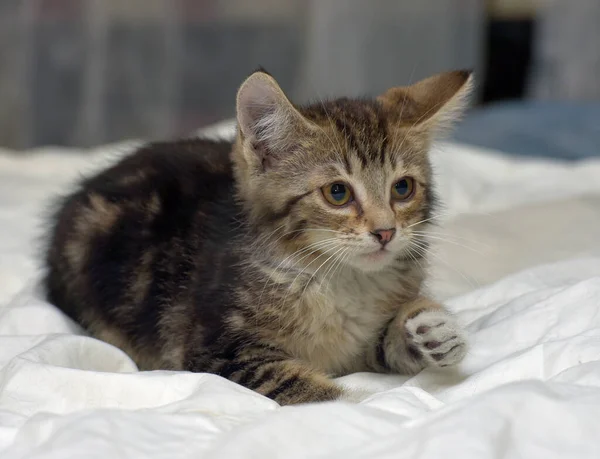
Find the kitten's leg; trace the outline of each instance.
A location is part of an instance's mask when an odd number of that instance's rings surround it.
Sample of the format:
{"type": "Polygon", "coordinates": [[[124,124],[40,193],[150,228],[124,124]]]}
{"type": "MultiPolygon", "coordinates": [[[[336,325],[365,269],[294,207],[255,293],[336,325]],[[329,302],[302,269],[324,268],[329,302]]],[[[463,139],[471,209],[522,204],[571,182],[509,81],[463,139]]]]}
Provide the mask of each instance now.
{"type": "Polygon", "coordinates": [[[373,354],[369,359],[370,366],[379,371],[390,371],[411,374],[416,373],[425,367],[444,367],[458,364],[466,354],[467,348],[465,334],[453,316],[441,305],[425,297],[419,297],[412,302],[402,305],[396,316],[381,333],[379,342],[373,354]]]}
{"type": "MultiPolygon", "coordinates": [[[[213,360],[209,371],[246,387],[276,401],[281,405],[285,405],[334,400],[340,398],[351,398],[342,387],[338,386],[325,375],[314,370],[302,362],[289,358],[283,354],[275,353],[271,348],[246,348],[229,360],[219,359],[213,360]]],[[[195,371],[207,371],[198,367],[195,371]]]]}

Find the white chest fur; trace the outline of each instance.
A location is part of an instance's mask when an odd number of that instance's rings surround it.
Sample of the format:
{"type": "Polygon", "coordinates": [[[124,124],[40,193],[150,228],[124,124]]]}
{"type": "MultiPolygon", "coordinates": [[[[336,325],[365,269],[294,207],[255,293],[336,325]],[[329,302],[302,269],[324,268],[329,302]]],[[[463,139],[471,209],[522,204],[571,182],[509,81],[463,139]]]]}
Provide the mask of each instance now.
{"type": "Polygon", "coordinates": [[[317,281],[310,284],[293,307],[297,312],[295,323],[295,331],[286,344],[290,352],[326,372],[336,374],[360,370],[366,350],[376,345],[380,330],[400,306],[399,302],[404,286],[398,278],[398,273],[393,271],[385,271],[367,274],[348,269],[326,284],[317,281]]]}

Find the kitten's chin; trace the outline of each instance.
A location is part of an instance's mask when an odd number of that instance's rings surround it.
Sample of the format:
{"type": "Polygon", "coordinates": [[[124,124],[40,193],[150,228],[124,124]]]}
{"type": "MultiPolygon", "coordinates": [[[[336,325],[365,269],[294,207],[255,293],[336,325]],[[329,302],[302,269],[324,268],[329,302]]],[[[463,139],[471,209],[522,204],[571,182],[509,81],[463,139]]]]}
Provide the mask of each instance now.
{"type": "Polygon", "coordinates": [[[395,261],[396,254],[388,250],[379,250],[369,253],[361,254],[357,255],[348,261],[348,264],[357,269],[366,272],[375,272],[380,271],[390,266],[395,261]]]}

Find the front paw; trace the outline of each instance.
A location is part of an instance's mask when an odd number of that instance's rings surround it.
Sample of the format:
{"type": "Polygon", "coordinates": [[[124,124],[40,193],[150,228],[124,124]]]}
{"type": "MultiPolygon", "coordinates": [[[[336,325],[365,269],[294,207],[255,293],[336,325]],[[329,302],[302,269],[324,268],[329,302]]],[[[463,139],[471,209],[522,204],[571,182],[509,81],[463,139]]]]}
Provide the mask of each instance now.
{"type": "Polygon", "coordinates": [[[457,364],[463,360],[467,351],[466,339],[464,333],[454,318],[443,310],[430,309],[422,311],[408,319],[405,323],[407,346],[411,356],[423,366],[440,367],[445,367],[457,364]]]}

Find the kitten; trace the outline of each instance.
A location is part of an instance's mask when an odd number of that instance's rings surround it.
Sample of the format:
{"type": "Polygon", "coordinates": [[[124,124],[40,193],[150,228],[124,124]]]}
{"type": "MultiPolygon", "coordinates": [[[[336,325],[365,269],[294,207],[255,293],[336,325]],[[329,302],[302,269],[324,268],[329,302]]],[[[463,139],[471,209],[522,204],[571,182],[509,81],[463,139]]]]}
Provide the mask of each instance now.
{"type": "Polygon", "coordinates": [[[196,139],[148,145],[98,175],[83,181],[75,192],[66,199],[57,213],[47,256],[47,298],[98,338],[125,350],[142,369],[165,369],[215,373],[256,391],[282,404],[334,400],[348,394],[329,377],[360,371],[415,373],[427,366],[441,367],[459,363],[467,351],[463,332],[445,308],[421,294],[426,236],[435,201],[427,152],[434,133],[458,115],[472,85],[469,72],[457,71],[430,77],[411,86],[393,88],[374,100],[340,99],[301,107],[292,104],[269,74],[257,70],[242,85],[237,95],[238,135],[233,143],[196,139]]]}

